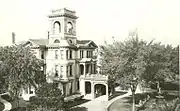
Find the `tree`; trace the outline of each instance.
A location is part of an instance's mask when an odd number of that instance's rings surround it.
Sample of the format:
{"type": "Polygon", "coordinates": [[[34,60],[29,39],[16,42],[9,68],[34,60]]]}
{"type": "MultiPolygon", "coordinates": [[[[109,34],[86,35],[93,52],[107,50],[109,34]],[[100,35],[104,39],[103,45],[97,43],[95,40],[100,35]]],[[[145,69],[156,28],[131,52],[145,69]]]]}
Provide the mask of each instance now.
{"type": "Polygon", "coordinates": [[[36,87],[35,76],[35,75],[41,73],[42,61],[36,58],[32,50],[28,47],[23,47],[22,45],[18,45],[16,46],[10,46],[0,47],[0,61],[2,61],[2,63],[0,66],[0,74],[3,75],[4,75],[5,84],[8,85],[8,89],[12,92],[13,97],[18,97],[22,88],[25,88],[31,85],[35,87],[36,87]]]}
{"type": "Polygon", "coordinates": [[[148,82],[150,81],[151,83],[156,82],[157,84],[157,88],[160,92],[160,84],[167,80],[174,80],[176,75],[178,74],[178,64],[179,64],[177,59],[179,55],[178,56],[178,52],[176,48],[175,49],[171,46],[170,45],[164,46],[166,45],[161,45],[161,43],[156,43],[152,45],[151,46],[151,50],[152,50],[149,57],[147,64],[148,64],[146,68],[146,73],[144,75],[144,79],[148,82]]]}
{"type": "Polygon", "coordinates": [[[104,44],[106,45],[102,46],[103,52],[102,70],[103,74],[107,74],[109,77],[109,84],[113,91],[115,82],[117,82],[121,84],[124,88],[128,88],[129,86],[129,84],[134,77],[138,78],[138,81],[141,82],[142,80],[142,75],[144,74],[146,67],[146,59],[148,58],[150,51],[149,52],[149,47],[151,43],[147,44],[147,42],[140,40],[136,37],[137,38],[131,38],[127,40],[124,42],[120,42],[116,41],[112,44],[104,44]]]}
{"type": "Polygon", "coordinates": [[[112,44],[106,44],[102,46],[101,47],[103,55],[102,58],[102,74],[108,75],[109,79],[109,86],[112,92],[113,90],[116,82],[120,84],[125,88],[128,88],[130,83],[133,78],[138,78],[138,83],[147,86],[145,85],[150,85],[150,83],[157,82],[158,84],[162,81],[169,80],[173,80],[175,77],[179,72],[179,64],[178,66],[179,52],[178,54],[179,47],[173,48],[173,47],[169,45],[165,46],[166,45],[161,45],[161,43],[153,43],[153,41],[149,42],[149,43],[145,41],[141,40],[138,39],[138,37],[132,38],[130,38],[123,42],[118,41],[114,41],[114,43],[112,44]]]}

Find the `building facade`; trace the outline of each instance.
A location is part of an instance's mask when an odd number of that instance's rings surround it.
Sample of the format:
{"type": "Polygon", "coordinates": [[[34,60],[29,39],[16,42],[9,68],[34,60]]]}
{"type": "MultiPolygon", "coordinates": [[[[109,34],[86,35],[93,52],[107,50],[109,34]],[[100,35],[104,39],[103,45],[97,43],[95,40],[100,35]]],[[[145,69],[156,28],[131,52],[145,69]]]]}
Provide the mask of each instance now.
{"type": "MultiPolygon", "coordinates": [[[[30,39],[26,42],[26,46],[30,46],[34,52],[36,56],[44,61],[44,65],[43,70],[45,75],[46,73],[46,78],[47,82],[52,83],[56,83],[58,87],[62,90],[64,95],[66,96],[71,95],[75,93],[79,93],[83,95],[89,94],[90,93],[86,90],[89,88],[89,83],[84,82],[89,80],[92,84],[96,85],[91,81],[98,81],[101,83],[102,81],[107,82],[107,77],[96,76],[96,59],[93,58],[93,54],[94,52],[98,47],[93,41],[89,40],[78,40],[76,34],[76,19],[78,18],[75,11],[72,11],[65,8],[61,9],[55,10],[53,10],[51,14],[48,16],[50,25],[50,30],[47,39],[30,39]],[[100,79],[99,80],[93,79],[99,77],[100,79]]],[[[95,92],[94,89],[95,86],[91,87],[93,85],[90,85],[90,89],[93,89],[90,94],[94,95],[95,92]]],[[[107,89],[107,85],[105,83],[105,89],[107,89]]]]}

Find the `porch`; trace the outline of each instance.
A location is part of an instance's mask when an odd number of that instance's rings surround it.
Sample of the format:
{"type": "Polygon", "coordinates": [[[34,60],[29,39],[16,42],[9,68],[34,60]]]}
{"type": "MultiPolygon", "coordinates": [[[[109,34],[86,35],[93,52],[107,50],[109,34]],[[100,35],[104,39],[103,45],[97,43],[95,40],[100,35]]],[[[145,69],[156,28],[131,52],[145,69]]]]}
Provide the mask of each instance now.
{"type": "Polygon", "coordinates": [[[108,99],[108,83],[107,85],[108,76],[97,74],[90,74],[92,75],[87,75],[83,76],[85,75],[80,76],[80,91],[83,96],[84,94],[84,99],[92,99],[102,96],[104,96],[105,99],[103,99],[107,101],[108,99]]]}

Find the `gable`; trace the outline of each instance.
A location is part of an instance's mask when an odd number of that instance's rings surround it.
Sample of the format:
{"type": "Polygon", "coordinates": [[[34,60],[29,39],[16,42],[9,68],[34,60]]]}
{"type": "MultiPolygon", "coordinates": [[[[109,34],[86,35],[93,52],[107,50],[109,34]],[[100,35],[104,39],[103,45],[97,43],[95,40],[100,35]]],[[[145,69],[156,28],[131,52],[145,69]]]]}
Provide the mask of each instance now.
{"type": "Polygon", "coordinates": [[[91,42],[87,43],[87,46],[93,48],[98,48],[98,47],[93,41],[89,41],[91,42]]]}
{"type": "Polygon", "coordinates": [[[28,40],[27,42],[23,44],[25,47],[29,47],[27,46],[32,47],[38,47],[40,45],[38,45],[33,42],[28,40]]]}

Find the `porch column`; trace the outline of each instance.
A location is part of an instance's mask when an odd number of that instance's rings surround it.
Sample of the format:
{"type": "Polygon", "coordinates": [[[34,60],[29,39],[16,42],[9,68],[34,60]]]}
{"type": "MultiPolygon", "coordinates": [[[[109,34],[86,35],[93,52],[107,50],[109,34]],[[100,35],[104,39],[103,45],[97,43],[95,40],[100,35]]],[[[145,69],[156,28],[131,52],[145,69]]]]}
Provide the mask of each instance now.
{"type": "Polygon", "coordinates": [[[83,74],[85,77],[86,73],[86,65],[87,64],[83,63],[84,69],[84,74],[83,74]]]}
{"type": "Polygon", "coordinates": [[[80,93],[83,95],[85,95],[85,83],[84,79],[80,79],[79,85],[80,87],[80,93]]]}
{"type": "Polygon", "coordinates": [[[89,65],[88,69],[88,73],[91,74],[91,64],[87,64],[89,65]]]}
{"type": "Polygon", "coordinates": [[[95,98],[94,93],[95,93],[94,88],[94,84],[91,80],[91,91],[92,99],[94,99],[95,98]]]}
{"type": "Polygon", "coordinates": [[[104,85],[106,86],[106,101],[108,101],[108,84],[104,85]]]}

